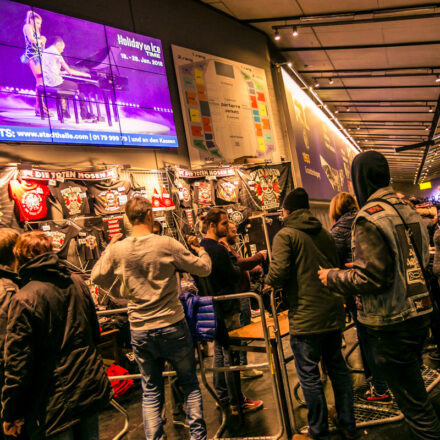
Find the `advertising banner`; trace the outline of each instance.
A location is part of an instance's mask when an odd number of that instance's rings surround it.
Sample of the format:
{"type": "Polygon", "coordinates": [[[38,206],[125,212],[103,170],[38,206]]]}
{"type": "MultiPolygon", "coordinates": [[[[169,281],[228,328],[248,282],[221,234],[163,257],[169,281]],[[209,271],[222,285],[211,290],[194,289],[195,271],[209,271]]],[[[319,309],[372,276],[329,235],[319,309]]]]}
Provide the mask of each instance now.
{"type": "Polygon", "coordinates": [[[0,141],[111,145],[157,147],[178,147],[162,48],[160,40],[5,0],[0,0],[0,127],[0,141]]]}
{"type": "Polygon", "coordinates": [[[255,67],[173,45],[172,48],[184,119],[190,159],[192,167],[200,167],[209,163],[231,162],[238,157],[248,156],[261,158],[276,162],[280,160],[275,139],[266,78],[264,70],[255,67]]]}
{"type": "Polygon", "coordinates": [[[330,120],[303,91],[283,68],[282,75],[289,114],[287,120],[294,137],[295,147],[299,169],[298,169],[302,185],[307,191],[311,199],[322,200],[331,200],[333,196],[342,191],[353,193],[351,178],[351,162],[357,153],[355,149],[330,120]]]}

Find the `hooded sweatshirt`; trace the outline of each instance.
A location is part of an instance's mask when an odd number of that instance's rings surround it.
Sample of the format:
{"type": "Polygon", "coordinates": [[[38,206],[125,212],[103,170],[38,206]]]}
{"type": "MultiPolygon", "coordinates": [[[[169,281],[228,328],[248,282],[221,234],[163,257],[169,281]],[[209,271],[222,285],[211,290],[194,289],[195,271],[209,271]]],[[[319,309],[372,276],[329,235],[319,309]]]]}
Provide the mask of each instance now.
{"type": "Polygon", "coordinates": [[[318,277],[319,265],[325,268],[338,267],[339,261],[335,243],[329,232],[322,228],[320,221],[312,215],[311,211],[307,209],[299,209],[291,213],[284,221],[284,226],[277,234],[274,239],[272,251],[272,258],[269,271],[265,282],[275,288],[282,288],[287,298],[289,306],[289,321],[290,333],[295,335],[319,333],[343,329],[345,324],[345,317],[342,297],[336,295],[326,287],[322,285],[318,277]]]}

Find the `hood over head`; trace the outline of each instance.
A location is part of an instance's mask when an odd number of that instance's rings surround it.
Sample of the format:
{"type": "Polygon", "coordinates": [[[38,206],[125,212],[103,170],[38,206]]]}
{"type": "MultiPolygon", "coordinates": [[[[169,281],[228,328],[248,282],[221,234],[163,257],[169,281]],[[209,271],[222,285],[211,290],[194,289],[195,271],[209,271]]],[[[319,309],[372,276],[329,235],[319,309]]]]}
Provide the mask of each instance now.
{"type": "Polygon", "coordinates": [[[298,209],[293,212],[288,216],[284,220],[284,226],[291,227],[300,230],[309,234],[316,234],[320,232],[322,228],[322,224],[317,218],[313,216],[312,212],[308,209],[298,209]]]}
{"type": "Polygon", "coordinates": [[[380,153],[376,151],[368,151],[359,154],[354,158],[351,169],[351,173],[354,189],[359,206],[362,207],[366,203],[368,198],[375,192],[381,188],[386,187],[390,185],[390,172],[388,163],[385,157],[380,153]]]}
{"type": "Polygon", "coordinates": [[[70,282],[70,277],[71,273],[65,264],[61,262],[55,253],[50,252],[39,255],[30,260],[19,268],[19,277],[25,282],[32,280],[49,281],[55,283],[54,284],[70,282]]]}

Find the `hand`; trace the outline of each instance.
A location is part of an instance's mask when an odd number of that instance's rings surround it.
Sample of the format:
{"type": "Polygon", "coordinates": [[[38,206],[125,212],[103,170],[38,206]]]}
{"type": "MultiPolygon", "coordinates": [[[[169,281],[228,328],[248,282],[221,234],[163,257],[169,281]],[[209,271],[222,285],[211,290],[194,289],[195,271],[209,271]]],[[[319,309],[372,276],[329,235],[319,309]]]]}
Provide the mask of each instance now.
{"type": "Polygon", "coordinates": [[[11,423],[9,422],[3,422],[3,430],[6,435],[14,437],[18,437],[20,435],[24,421],[23,419],[19,419],[11,423]]]}
{"type": "Polygon", "coordinates": [[[266,260],[267,258],[268,253],[267,250],[263,250],[258,252],[261,254],[262,254],[264,259],[266,260]]]}
{"type": "Polygon", "coordinates": [[[119,233],[112,237],[111,241],[110,241],[109,245],[111,245],[115,243],[123,238],[123,234],[121,233],[119,233]]]}
{"type": "MultiPolygon", "coordinates": [[[[319,278],[323,285],[327,286],[328,285],[327,280],[328,273],[332,270],[339,270],[337,269],[325,269],[320,266],[320,270],[318,270],[318,274],[319,278]]],[[[350,262],[349,264],[351,264],[350,262]]]]}
{"type": "Polygon", "coordinates": [[[201,251],[200,244],[196,236],[190,235],[192,236],[186,235],[185,237],[189,246],[196,252],[199,254],[199,251],[201,251]]]}

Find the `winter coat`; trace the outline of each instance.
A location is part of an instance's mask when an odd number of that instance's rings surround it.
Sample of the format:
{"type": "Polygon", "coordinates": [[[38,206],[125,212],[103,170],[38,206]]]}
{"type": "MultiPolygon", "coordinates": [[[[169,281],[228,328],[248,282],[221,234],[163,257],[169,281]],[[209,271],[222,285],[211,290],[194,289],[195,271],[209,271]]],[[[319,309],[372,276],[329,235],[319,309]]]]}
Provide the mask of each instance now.
{"type": "Polygon", "coordinates": [[[202,341],[212,341],[216,338],[217,332],[217,321],[215,309],[214,300],[212,296],[205,296],[201,297],[189,292],[182,292],[179,296],[185,312],[185,316],[192,335],[195,340],[202,341]]]}
{"type": "Polygon", "coordinates": [[[12,297],[18,290],[18,275],[8,267],[0,265],[0,395],[1,393],[1,388],[4,382],[4,352],[6,335],[6,331],[8,319],[8,313],[10,302],[12,297]]]}
{"type": "Polygon", "coordinates": [[[336,246],[338,253],[340,263],[340,267],[344,268],[345,264],[352,262],[351,239],[351,229],[354,219],[356,216],[356,210],[347,212],[341,216],[333,226],[331,230],[331,233],[335,241],[336,246]]]}
{"type": "Polygon", "coordinates": [[[68,429],[82,418],[87,417],[103,409],[108,403],[111,397],[111,388],[101,359],[97,352],[96,346],[99,340],[99,327],[93,301],[86,285],[79,276],[71,274],[52,252],[38,256],[21,267],[19,273],[24,286],[12,297],[9,309],[5,353],[7,360],[5,367],[5,381],[2,398],[2,418],[9,423],[24,418],[26,430],[31,440],[40,440],[68,429]]]}
{"type": "Polygon", "coordinates": [[[330,233],[323,229],[320,221],[313,216],[310,210],[302,209],[292,212],[284,221],[284,226],[277,234],[274,239],[272,251],[272,258],[269,271],[265,282],[275,288],[283,288],[289,302],[289,325],[291,334],[307,334],[320,333],[343,329],[345,324],[345,317],[342,297],[334,294],[326,287],[322,285],[318,277],[319,267],[330,268],[338,266],[338,257],[335,243],[330,233]]]}

